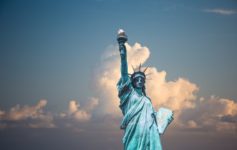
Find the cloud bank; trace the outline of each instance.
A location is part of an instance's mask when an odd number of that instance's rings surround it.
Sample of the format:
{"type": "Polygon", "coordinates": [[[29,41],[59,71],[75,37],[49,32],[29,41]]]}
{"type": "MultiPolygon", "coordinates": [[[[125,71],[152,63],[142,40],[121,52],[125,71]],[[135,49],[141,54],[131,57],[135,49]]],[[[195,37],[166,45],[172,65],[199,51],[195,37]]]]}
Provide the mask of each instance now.
{"type": "Polygon", "coordinates": [[[2,110],[0,110],[0,121],[4,123],[2,123],[2,128],[9,127],[21,126],[35,128],[54,128],[55,126],[55,124],[53,122],[53,117],[51,113],[47,113],[43,110],[44,108],[47,104],[47,100],[40,100],[36,105],[32,106],[24,105],[25,106],[20,106],[19,104],[13,107],[8,111],[7,112],[2,110]]]}
{"type": "MultiPolygon", "coordinates": [[[[44,109],[47,104],[47,100],[40,100],[36,105],[30,106],[26,105],[22,106],[18,105],[14,106],[8,111],[0,110],[0,129],[3,129],[9,127],[19,127],[40,128],[49,128],[64,127],[68,125],[68,123],[83,122],[87,122],[91,120],[92,112],[94,109],[98,104],[98,99],[97,99],[93,97],[89,99],[88,103],[83,106],[83,107],[75,100],[71,100],[68,105],[68,109],[66,112],[56,113],[50,112],[46,112],[44,109]],[[65,121],[66,119],[66,123],[61,123],[65,121]],[[56,120],[57,122],[54,121],[56,120]]],[[[69,125],[72,126],[74,125],[69,125]]]]}
{"type": "MultiPolygon", "coordinates": [[[[119,108],[119,100],[116,85],[120,77],[120,58],[117,46],[110,45],[102,56],[100,67],[97,68],[95,80],[95,86],[97,90],[95,96],[89,98],[86,104],[82,105],[76,100],[71,100],[68,104],[68,108],[66,111],[58,113],[46,112],[44,109],[47,104],[47,100],[40,100],[36,105],[30,106],[27,105],[23,106],[17,105],[13,107],[8,111],[0,109],[0,128],[14,127],[19,126],[34,128],[47,128],[68,127],[72,127],[77,130],[83,130],[83,128],[93,127],[93,123],[97,125],[96,128],[100,127],[107,128],[108,123],[112,126],[119,126],[119,117],[121,120],[122,114],[119,108]]],[[[212,96],[205,98],[204,97],[198,98],[196,95],[200,88],[194,83],[183,77],[178,77],[177,79],[170,81],[166,80],[167,72],[163,70],[160,70],[153,66],[149,66],[149,69],[146,71],[151,79],[146,81],[146,90],[147,94],[151,99],[153,105],[156,111],[161,107],[167,107],[173,110],[175,115],[172,125],[174,130],[197,131],[217,131],[232,132],[237,130],[237,104],[234,100],[212,96]]],[[[132,45],[126,44],[127,51],[128,67],[129,73],[133,73],[132,66],[137,67],[140,63],[144,65],[149,58],[150,54],[150,50],[146,47],[138,43],[132,45]]]]}

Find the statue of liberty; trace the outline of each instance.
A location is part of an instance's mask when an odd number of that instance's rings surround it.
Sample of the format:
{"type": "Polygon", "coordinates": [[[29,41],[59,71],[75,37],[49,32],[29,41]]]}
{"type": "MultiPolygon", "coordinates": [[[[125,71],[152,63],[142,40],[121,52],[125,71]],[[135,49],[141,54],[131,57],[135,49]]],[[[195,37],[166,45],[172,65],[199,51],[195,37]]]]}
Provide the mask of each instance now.
{"type": "Polygon", "coordinates": [[[118,83],[117,82],[118,95],[120,99],[120,108],[123,115],[123,119],[120,126],[124,131],[124,135],[123,139],[124,149],[127,150],[162,150],[162,147],[160,139],[160,134],[162,134],[167,126],[171,122],[173,118],[173,114],[171,110],[165,108],[161,108],[158,112],[155,111],[152,105],[150,98],[146,96],[145,87],[146,76],[145,72],[147,69],[146,67],[142,72],[140,64],[138,71],[134,71],[134,73],[130,75],[128,72],[127,57],[125,43],[127,41],[127,37],[124,31],[121,28],[118,32],[117,42],[118,41],[121,60],[121,77],[118,83]]]}

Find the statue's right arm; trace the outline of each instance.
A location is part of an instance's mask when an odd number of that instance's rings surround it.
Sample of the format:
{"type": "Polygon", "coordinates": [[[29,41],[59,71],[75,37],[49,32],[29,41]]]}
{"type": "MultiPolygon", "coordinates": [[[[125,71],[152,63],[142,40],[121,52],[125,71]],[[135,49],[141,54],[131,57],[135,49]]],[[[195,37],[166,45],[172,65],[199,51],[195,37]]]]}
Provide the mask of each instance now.
{"type": "Polygon", "coordinates": [[[128,72],[127,59],[127,55],[126,48],[123,42],[120,42],[119,44],[119,48],[121,60],[121,77],[124,84],[128,79],[128,72]]]}

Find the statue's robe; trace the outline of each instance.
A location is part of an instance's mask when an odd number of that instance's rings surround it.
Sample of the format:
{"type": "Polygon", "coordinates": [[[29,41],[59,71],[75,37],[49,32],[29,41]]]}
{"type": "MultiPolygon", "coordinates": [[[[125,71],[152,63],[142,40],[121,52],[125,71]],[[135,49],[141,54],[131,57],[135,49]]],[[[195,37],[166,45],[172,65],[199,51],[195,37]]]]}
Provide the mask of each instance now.
{"type": "Polygon", "coordinates": [[[117,88],[119,93],[120,103],[120,107],[122,111],[124,117],[121,123],[121,129],[124,129],[124,135],[123,139],[124,149],[127,150],[162,150],[162,146],[161,145],[159,132],[157,127],[157,123],[155,118],[155,112],[152,105],[151,101],[147,96],[143,95],[139,95],[133,87],[130,78],[128,78],[128,80],[124,83],[123,83],[121,78],[117,84],[117,88]]]}

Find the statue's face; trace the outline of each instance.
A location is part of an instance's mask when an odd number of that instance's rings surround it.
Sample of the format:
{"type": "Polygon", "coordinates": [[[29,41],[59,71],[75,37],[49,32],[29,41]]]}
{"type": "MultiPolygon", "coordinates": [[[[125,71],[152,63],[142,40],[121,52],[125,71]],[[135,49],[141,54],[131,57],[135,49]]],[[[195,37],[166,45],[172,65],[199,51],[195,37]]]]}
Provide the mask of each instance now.
{"type": "Polygon", "coordinates": [[[139,88],[140,89],[144,86],[145,82],[145,79],[142,77],[136,77],[133,82],[134,82],[134,84],[135,88],[139,88]]]}

